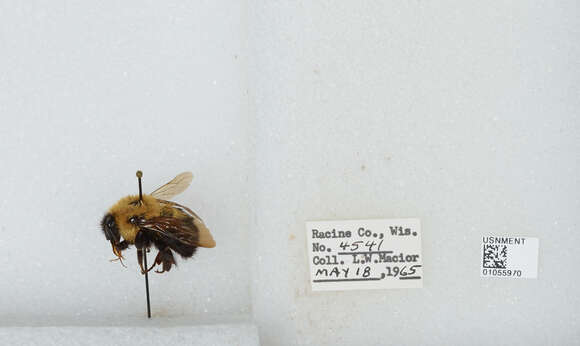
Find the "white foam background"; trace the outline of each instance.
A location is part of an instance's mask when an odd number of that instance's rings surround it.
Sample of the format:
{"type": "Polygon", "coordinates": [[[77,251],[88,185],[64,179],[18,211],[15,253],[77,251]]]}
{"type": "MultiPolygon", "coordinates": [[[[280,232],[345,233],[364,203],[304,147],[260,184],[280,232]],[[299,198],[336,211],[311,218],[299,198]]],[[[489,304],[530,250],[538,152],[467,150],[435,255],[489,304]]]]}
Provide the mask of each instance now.
{"type": "Polygon", "coordinates": [[[255,107],[258,121],[257,162],[257,229],[254,243],[258,256],[254,261],[253,307],[264,344],[333,345],[337,344],[480,345],[579,344],[580,336],[578,285],[580,184],[579,87],[580,29],[577,3],[570,1],[547,4],[520,2],[502,4],[472,1],[333,2],[329,1],[269,2],[253,1],[250,36],[254,38],[251,78],[255,87],[255,107]],[[310,292],[304,222],[311,220],[385,218],[412,217],[421,218],[424,268],[424,289],[417,290],[310,292]],[[541,238],[538,280],[482,280],[478,272],[482,234],[522,235],[541,238]]]}
{"type": "Polygon", "coordinates": [[[37,3],[2,1],[0,5],[0,108],[1,168],[0,225],[0,322],[9,325],[36,323],[61,324],[100,320],[109,324],[122,323],[127,316],[139,317],[145,314],[144,280],[139,274],[134,247],[126,253],[127,269],[108,261],[113,255],[99,228],[100,220],[108,208],[122,196],[138,192],[135,170],[142,169],[144,189],[148,193],[187,169],[194,173],[193,186],[175,200],[193,208],[211,228],[218,244],[217,249],[200,249],[192,261],[178,261],[178,269],[162,276],[152,273],[150,282],[154,317],[189,316],[191,323],[226,322],[247,319],[250,313],[247,238],[252,214],[251,189],[247,183],[251,170],[249,154],[245,38],[242,4],[205,2],[199,3],[145,1],[94,3],[65,1],[37,3]]]}
{"type": "Polygon", "coordinates": [[[107,327],[101,326],[56,326],[0,328],[0,340],[7,345],[61,345],[65,344],[86,345],[200,345],[228,345],[251,346],[259,344],[256,326],[246,323],[236,323],[236,324],[185,326],[176,325],[161,327],[146,326],[148,327],[122,326],[107,327]]]}
{"type": "Polygon", "coordinates": [[[573,2],[493,4],[474,2],[276,2],[251,0],[247,2],[126,1],[117,3],[0,1],[0,339],[10,343],[27,334],[30,342],[88,337],[94,345],[103,342],[98,330],[119,335],[127,331],[146,339],[145,325],[169,336],[177,328],[188,335],[172,339],[177,343],[203,339],[205,344],[221,344],[240,334],[245,345],[257,342],[247,321],[257,324],[263,345],[405,344],[579,344],[580,340],[577,287],[580,162],[579,76],[580,40],[577,5],[573,2]],[[308,220],[383,218],[416,217],[422,219],[424,289],[311,293],[303,223],[308,220]],[[97,224],[107,208],[122,195],[136,193],[135,169],[144,170],[144,189],[149,192],[184,169],[194,172],[192,187],[176,199],[197,211],[211,227],[219,247],[200,250],[193,261],[180,262],[178,269],[162,277],[151,275],[154,320],[144,321],[144,292],[134,253],[127,253],[128,269],[107,261],[113,256],[97,224]],[[481,279],[478,272],[481,235],[529,236],[541,239],[538,280],[481,279]]]}

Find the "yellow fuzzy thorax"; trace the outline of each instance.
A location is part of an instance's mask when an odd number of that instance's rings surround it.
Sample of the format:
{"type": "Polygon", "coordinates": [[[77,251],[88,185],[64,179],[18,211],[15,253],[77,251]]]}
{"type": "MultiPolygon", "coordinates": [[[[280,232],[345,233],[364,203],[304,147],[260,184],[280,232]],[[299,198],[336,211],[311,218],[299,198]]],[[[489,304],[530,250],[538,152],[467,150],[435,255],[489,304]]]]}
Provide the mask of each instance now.
{"type": "Polygon", "coordinates": [[[160,215],[161,207],[157,199],[149,195],[142,194],[142,204],[133,203],[139,200],[139,195],[130,195],[121,199],[110,208],[109,212],[114,216],[121,235],[127,242],[133,244],[139,228],[130,223],[129,219],[134,216],[142,216],[148,219],[160,215]]]}

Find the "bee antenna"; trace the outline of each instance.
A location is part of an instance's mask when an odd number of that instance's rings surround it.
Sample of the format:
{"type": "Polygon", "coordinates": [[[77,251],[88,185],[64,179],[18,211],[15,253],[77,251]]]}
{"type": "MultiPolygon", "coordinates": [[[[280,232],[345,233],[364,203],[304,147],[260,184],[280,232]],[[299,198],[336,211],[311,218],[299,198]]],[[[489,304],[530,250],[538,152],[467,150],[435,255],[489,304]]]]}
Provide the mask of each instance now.
{"type": "Polygon", "coordinates": [[[138,177],[139,194],[139,200],[142,201],[142,186],[141,179],[143,175],[142,171],[138,170],[136,173],[137,179],[138,177]]]}

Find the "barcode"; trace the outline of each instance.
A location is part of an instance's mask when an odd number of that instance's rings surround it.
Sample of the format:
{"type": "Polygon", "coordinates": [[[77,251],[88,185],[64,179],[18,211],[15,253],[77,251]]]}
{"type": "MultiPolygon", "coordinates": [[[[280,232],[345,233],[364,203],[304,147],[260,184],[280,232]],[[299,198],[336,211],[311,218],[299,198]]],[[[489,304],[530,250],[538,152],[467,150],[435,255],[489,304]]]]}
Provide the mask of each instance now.
{"type": "Polygon", "coordinates": [[[484,244],[483,251],[483,268],[494,268],[505,269],[507,265],[507,245],[494,245],[484,244]]]}

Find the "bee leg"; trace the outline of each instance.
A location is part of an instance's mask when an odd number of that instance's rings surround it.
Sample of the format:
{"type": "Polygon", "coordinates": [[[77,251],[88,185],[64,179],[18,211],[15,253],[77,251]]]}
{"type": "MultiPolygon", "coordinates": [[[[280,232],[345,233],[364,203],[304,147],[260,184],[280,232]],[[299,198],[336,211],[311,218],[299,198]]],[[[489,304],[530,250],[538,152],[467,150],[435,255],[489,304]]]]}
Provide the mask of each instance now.
{"type": "Polygon", "coordinates": [[[126,267],[123,262],[124,257],[122,256],[121,251],[127,248],[129,244],[124,241],[120,244],[116,244],[112,241],[111,240],[112,250],[112,251],[116,257],[116,258],[110,260],[110,262],[119,261],[123,267],[126,267]]]}
{"type": "MultiPolygon", "coordinates": [[[[162,251],[159,251],[151,267],[146,269],[147,272],[151,271],[155,266],[160,264],[162,263],[161,254],[162,256],[162,251]]],[[[141,265],[142,274],[146,273],[145,272],[141,263],[142,263],[142,254],[138,253],[139,262],[141,265]]]]}
{"type": "Polygon", "coordinates": [[[141,273],[144,274],[150,270],[153,268],[148,269],[144,268],[143,253],[143,249],[147,249],[151,246],[151,241],[149,235],[143,230],[139,230],[135,238],[135,239],[134,243],[137,249],[137,252],[138,262],[141,269],[141,273]]]}
{"type": "MultiPolygon", "coordinates": [[[[155,260],[151,266],[151,267],[146,270],[148,272],[152,270],[155,266],[161,263],[160,254],[162,253],[160,252],[159,251],[155,259],[155,260]]],[[[145,273],[142,267],[143,274],[145,273]]],[[[147,249],[147,251],[148,253],[150,249],[147,249]]]]}
{"type": "Polygon", "coordinates": [[[123,257],[121,253],[121,251],[122,251],[128,248],[129,244],[129,243],[124,240],[123,241],[117,244],[116,244],[112,241],[111,240],[112,250],[115,256],[117,256],[118,259],[122,259],[123,257]]]}
{"type": "Polygon", "coordinates": [[[162,251],[158,251],[158,253],[156,257],[153,265],[158,265],[162,263],[162,251]]]}
{"type": "Polygon", "coordinates": [[[158,257],[160,256],[160,260],[163,266],[162,267],[163,271],[155,271],[158,273],[169,272],[171,269],[172,265],[176,263],[171,250],[168,246],[165,249],[159,252],[158,257]]]}
{"type": "Polygon", "coordinates": [[[143,253],[143,251],[142,250],[138,250],[137,253],[138,261],[141,271],[142,275],[143,274],[152,270],[156,264],[155,262],[150,268],[144,268],[143,253]]]}
{"type": "Polygon", "coordinates": [[[138,262],[141,270],[141,273],[144,274],[145,272],[144,268],[143,267],[143,255],[142,250],[138,248],[137,251],[138,262]]]}

